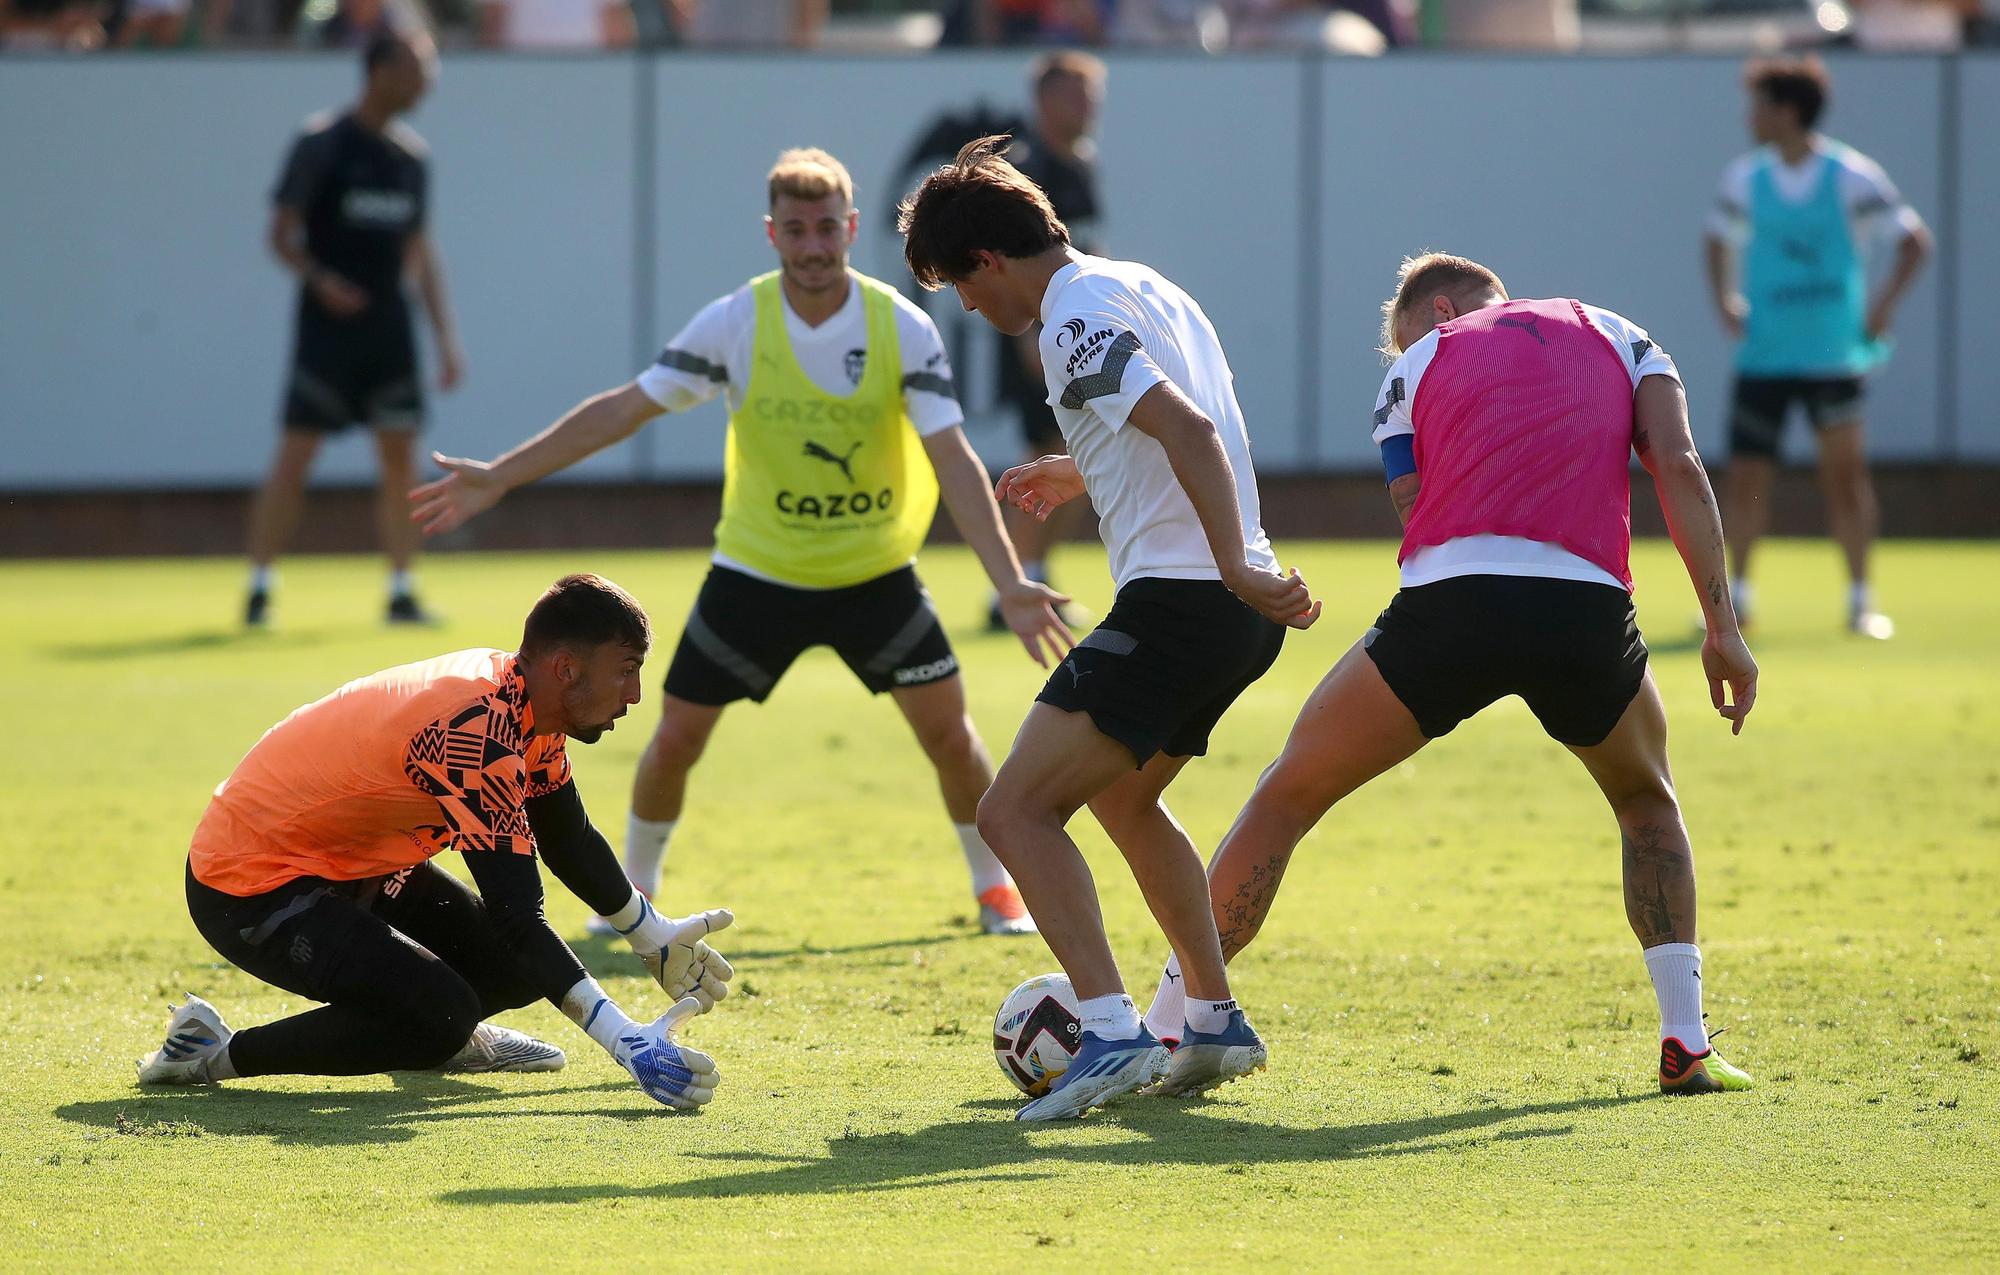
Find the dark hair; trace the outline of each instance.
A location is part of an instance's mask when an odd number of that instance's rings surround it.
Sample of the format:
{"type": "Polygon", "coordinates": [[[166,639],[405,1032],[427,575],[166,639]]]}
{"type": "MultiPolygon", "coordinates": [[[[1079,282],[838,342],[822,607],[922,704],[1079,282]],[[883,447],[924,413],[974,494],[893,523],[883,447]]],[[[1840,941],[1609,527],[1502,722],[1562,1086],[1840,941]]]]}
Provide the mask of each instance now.
{"type": "Polygon", "coordinates": [[[640,604],[621,587],[593,573],[575,573],[560,579],[543,594],[527,616],[520,647],[521,656],[530,660],[552,649],[565,646],[595,646],[615,641],[643,653],[650,649],[652,635],[649,619],[640,604]]]}
{"type": "Polygon", "coordinates": [[[905,235],[905,260],[920,286],[933,291],[970,274],[975,267],[973,252],[983,250],[1014,258],[1029,258],[1070,241],[1068,231],[1041,188],[1011,165],[1002,154],[1012,139],[1004,134],[980,138],[963,147],[952,162],[934,171],[898,207],[898,230],[905,235]]]}
{"type": "Polygon", "coordinates": [[[1790,105],[1795,111],[1801,127],[1811,129],[1822,114],[1830,97],[1831,83],[1829,74],[1816,56],[1793,57],[1776,57],[1752,61],[1745,69],[1745,87],[1778,105],[1790,105]]]}
{"type": "Polygon", "coordinates": [[[384,28],[371,36],[364,45],[362,58],[365,75],[372,75],[378,67],[388,62],[400,52],[409,49],[412,38],[403,31],[391,28],[384,28]]]}
{"type": "Polygon", "coordinates": [[[1075,50],[1064,49],[1050,52],[1038,58],[1031,69],[1030,80],[1038,94],[1056,81],[1067,78],[1079,79],[1093,87],[1101,87],[1106,77],[1106,65],[1093,55],[1075,50]]]}

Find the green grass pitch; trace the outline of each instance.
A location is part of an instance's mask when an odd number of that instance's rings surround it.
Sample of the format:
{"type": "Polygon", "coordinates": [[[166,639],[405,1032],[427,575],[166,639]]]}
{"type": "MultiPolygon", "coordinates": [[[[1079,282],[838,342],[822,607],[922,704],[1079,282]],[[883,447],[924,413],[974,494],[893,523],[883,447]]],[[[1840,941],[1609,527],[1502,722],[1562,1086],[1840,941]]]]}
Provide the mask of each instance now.
{"type": "MultiPolygon", "coordinates": [[[[638,592],[662,630],[644,704],[604,743],[572,752],[597,822],[621,838],[629,772],[654,718],[657,680],[703,568],[697,553],[436,557],[423,570],[443,631],[383,630],[379,565],[359,558],[288,562],[275,633],[235,633],[241,566],[219,561],[0,564],[10,755],[0,787],[0,1264],[10,1269],[584,1269],[712,1271],[1114,1269],[1768,1270],[2000,1269],[2000,596],[2000,546],[1892,544],[1880,554],[1879,593],[1902,636],[1877,646],[1839,632],[1842,586],[1830,546],[1778,542],[1760,559],[1762,695],[1741,739],[1710,715],[1690,642],[1691,596],[1668,547],[1639,547],[1640,608],[1672,715],[1677,775],[1696,843],[1711,1019],[1759,1087],[1748,1095],[1665,1101],[1654,1092],[1656,1009],[1620,904],[1616,832],[1584,774],[1514,700],[1494,708],[1339,808],[1302,848],[1266,934],[1237,964],[1237,989],[1273,1047],[1271,1070],[1204,1102],[1133,1099],[1078,1124],[1022,1128],[987,1045],[991,1012],[1016,980],[1054,967],[1041,942],[974,938],[960,858],[920,755],[887,701],[871,701],[825,651],[802,660],[766,707],[733,710],[700,770],[669,864],[668,908],[730,905],[737,993],[687,1034],[723,1067],[721,1096],[697,1117],[666,1115],[547,1004],[507,1020],[565,1045],[571,1066],[547,1077],[258,1080],[189,1093],[135,1090],[131,1060],[157,1044],[169,998],[194,989],[246,1026],[300,1006],[217,961],[186,919],[180,861],[209,791],[270,722],[349,677],[464,645],[510,645],[534,592],[565,569],[596,568],[638,592]]],[[[1328,603],[1324,618],[1240,704],[1171,797],[1198,842],[1212,849],[1311,686],[1392,592],[1391,552],[1380,545],[1284,545],[1328,603]]],[[[1039,678],[1012,642],[974,632],[983,588],[964,550],[933,550],[923,568],[959,643],[978,724],[1002,754],[1039,678]]],[[[1114,850],[1081,827],[1131,989],[1147,994],[1164,950],[1114,850]]],[[[550,915],[635,1015],[665,1008],[634,958],[581,938],[582,906],[560,895],[550,915]]],[[[1101,557],[1080,545],[1059,564],[1088,605],[1107,604],[1101,557]]]]}

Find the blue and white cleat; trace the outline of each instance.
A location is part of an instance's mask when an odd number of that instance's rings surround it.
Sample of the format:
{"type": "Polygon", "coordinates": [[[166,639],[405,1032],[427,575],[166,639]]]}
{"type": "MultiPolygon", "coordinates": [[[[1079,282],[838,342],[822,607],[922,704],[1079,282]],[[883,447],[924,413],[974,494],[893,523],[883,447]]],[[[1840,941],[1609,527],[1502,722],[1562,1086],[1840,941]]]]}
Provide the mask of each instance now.
{"type": "Polygon", "coordinates": [[[209,1073],[210,1063],[226,1049],[233,1034],[210,1004],[190,993],[171,1013],[165,1040],[161,1048],[138,1060],[138,1083],[142,1085],[202,1085],[215,1083],[209,1073]]]}
{"type": "Polygon", "coordinates": [[[1042,1121],[1082,1117],[1088,1110],[1153,1083],[1167,1070],[1168,1051],[1153,1034],[1142,1027],[1137,1037],[1109,1041],[1089,1031],[1083,1032],[1077,1053],[1047,1094],[1025,1105],[1014,1114],[1017,1121],[1042,1121]]]}
{"type": "Polygon", "coordinates": [[[438,1067],[437,1071],[450,1073],[521,1072],[546,1072],[560,1070],[566,1065],[566,1054],[558,1047],[514,1029],[482,1021],[458,1054],[438,1067]]]}
{"type": "Polygon", "coordinates": [[[1225,1030],[1213,1034],[1196,1031],[1188,1025],[1172,1053],[1164,1078],[1147,1093],[1164,1096],[1189,1096],[1205,1092],[1266,1067],[1269,1052],[1240,1009],[1231,1011],[1225,1030]]]}

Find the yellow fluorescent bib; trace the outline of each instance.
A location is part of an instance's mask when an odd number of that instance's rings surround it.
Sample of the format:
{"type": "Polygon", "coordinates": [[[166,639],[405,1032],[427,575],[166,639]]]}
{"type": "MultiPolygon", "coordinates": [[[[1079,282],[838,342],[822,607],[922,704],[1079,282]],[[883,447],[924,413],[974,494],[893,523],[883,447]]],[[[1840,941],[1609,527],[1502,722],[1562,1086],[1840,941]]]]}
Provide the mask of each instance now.
{"type": "Polygon", "coordinates": [[[845,587],[877,577],[906,564],[926,537],[940,496],[935,473],[903,406],[901,364],[893,295],[886,285],[850,270],[850,283],[860,289],[867,324],[864,371],[854,395],[843,397],[824,392],[799,367],[789,342],[778,273],[764,275],[751,282],[756,314],[751,375],[741,404],[731,417],[727,436],[722,517],[715,532],[718,553],[775,579],[809,587],[845,587]]]}

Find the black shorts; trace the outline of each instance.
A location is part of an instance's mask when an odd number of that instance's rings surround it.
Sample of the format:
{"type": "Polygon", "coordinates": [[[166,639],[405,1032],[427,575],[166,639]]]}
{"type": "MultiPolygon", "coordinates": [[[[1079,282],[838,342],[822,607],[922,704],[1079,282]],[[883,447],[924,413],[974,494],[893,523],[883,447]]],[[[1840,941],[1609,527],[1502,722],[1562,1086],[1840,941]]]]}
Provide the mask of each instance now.
{"type": "Polygon", "coordinates": [[[1108,615],[1054,670],[1036,700],[1068,712],[1087,712],[1100,732],[1128,748],[1142,768],[1157,752],[1179,758],[1206,754],[1211,730],[1239,695],[1267,671],[1280,653],[1286,629],[1251,610],[1218,581],[1140,578],[1121,588],[1108,615]]]}
{"type": "Polygon", "coordinates": [[[434,863],[427,862],[384,877],[342,882],[302,876],[256,896],[236,897],[202,884],[188,868],[185,885],[190,915],[201,935],[229,962],[266,983],[316,1001],[362,1009],[399,1007],[404,1000],[430,998],[441,1005],[468,985],[484,1016],[530,1004],[540,998],[526,971],[506,945],[476,892],[434,863]]]}
{"type": "Polygon", "coordinates": [[[1637,626],[1631,595],[1619,588],[1599,583],[1530,577],[1467,575],[1400,590],[1363,639],[1363,645],[1394,694],[1410,710],[1426,738],[1438,738],[1500,698],[1519,694],[1554,740],[1577,747],[1595,746],[1609,735],[1640,688],[1649,656],[1637,626]]]}
{"type": "Polygon", "coordinates": [[[421,427],[424,409],[413,325],[407,302],[379,302],[353,319],[336,319],[305,303],[299,310],[293,359],[286,386],[282,424],[286,427],[336,433],[360,422],[387,431],[413,431],[421,427]]]}
{"type": "Polygon", "coordinates": [[[1772,377],[1739,375],[1734,383],[1730,433],[1731,454],[1775,459],[1789,411],[1795,401],[1803,405],[1814,432],[1856,421],[1865,397],[1865,381],[1859,376],[1823,377],[1772,377]]]}
{"type": "Polygon", "coordinates": [[[958,674],[958,663],[929,596],[912,567],[904,567],[858,585],[824,590],[797,588],[769,582],[729,568],[713,566],[701,588],[665,678],[665,693],[693,703],[718,707],[744,698],[764,702],[793,661],[810,646],[830,646],[872,693],[939,681],[958,674]]]}

